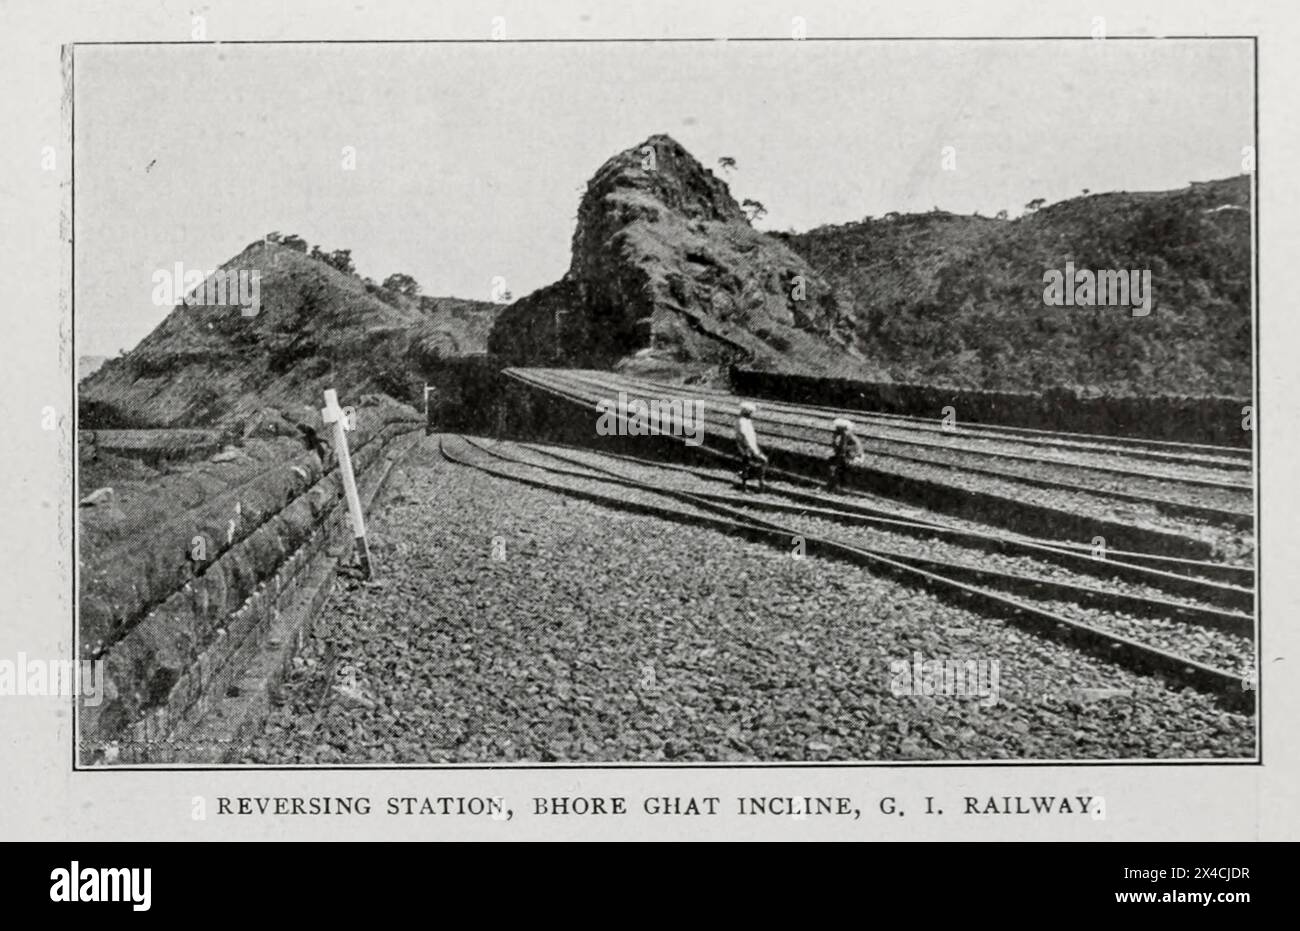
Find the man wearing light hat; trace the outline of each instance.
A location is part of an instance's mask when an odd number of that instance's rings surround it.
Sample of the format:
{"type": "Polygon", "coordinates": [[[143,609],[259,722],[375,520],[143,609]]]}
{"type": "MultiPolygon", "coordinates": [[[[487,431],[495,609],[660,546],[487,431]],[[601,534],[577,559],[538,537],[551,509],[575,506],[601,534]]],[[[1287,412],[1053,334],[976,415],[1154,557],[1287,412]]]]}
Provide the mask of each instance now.
{"type": "Polygon", "coordinates": [[[756,405],[750,402],[741,402],[735,435],[738,451],[742,460],[740,472],[741,491],[747,490],[747,483],[750,477],[757,477],[759,491],[766,491],[765,476],[768,459],[759,448],[752,417],[756,411],[756,405]]]}
{"type": "Polygon", "coordinates": [[[861,442],[854,432],[853,424],[845,418],[836,418],[832,424],[834,432],[832,442],[832,454],[830,458],[830,479],[827,486],[827,491],[838,492],[851,463],[861,458],[865,454],[861,442]]]}

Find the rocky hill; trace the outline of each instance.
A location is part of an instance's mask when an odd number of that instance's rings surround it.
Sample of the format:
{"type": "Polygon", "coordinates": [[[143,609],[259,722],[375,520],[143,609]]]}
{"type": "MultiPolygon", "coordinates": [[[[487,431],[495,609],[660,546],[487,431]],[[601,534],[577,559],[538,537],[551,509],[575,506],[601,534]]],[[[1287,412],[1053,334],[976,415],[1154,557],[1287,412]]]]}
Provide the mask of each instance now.
{"type": "Polygon", "coordinates": [[[331,385],[347,398],[373,392],[418,405],[425,381],[452,368],[439,362],[492,352],[496,364],[603,367],[686,380],[715,377],[729,365],[864,380],[1017,391],[1064,387],[1127,395],[1250,395],[1252,373],[1249,178],[1237,177],[1168,192],[1099,194],[1061,202],[1011,220],[945,214],[895,215],[788,235],[756,231],[725,185],[669,136],[657,135],[610,158],[593,176],[579,206],[569,269],[560,280],[508,305],[400,293],[336,267],[327,256],[275,241],[257,240],[222,268],[260,272],[260,309],[251,317],[232,306],[179,306],[132,351],[103,365],[79,383],[83,428],[226,427],[273,410],[295,419],[331,385]],[[1117,307],[1055,307],[1044,304],[1044,272],[1068,263],[1079,269],[1149,269],[1154,300],[1149,315],[1136,317],[1117,307]]]}
{"type": "Polygon", "coordinates": [[[502,308],[494,304],[450,298],[416,298],[384,289],[287,246],[258,240],[221,268],[254,271],[260,274],[260,308],[255,315],[245,316],[238,306],[179,306],[128,354],[109,361],[80,385],[80,423],[83,428],[230,426],[272,410],[297,418],[306,407],[314,413],[325,387],[335,387],[345,399],[377,392],[411,404],[419,403],[425,371],[441,356],[483,352],[490,325],[502,308]]]}
{"type": "Polygon", "coordinates": [[[863,356],[879,361],[893,381],[1000,390],[1039,390],[1057,385],[1118,394],[1250,395],[1252,377],[1250,183],[1242,176],[1165,192],[1100,194],[1067,200],[1011,220],[934,213],[890,216],[778,237],[832,283],[846,307],[853,345],[863,356]],[[1153,301],[1150,314],[1140,318],[1119,307],[1058,307],[1044,305],[1045,270],[1064,270],[1068,260],[1078,269],[1145,269],[1151,272],[1153,301]]]}
{"type": "Polygon", "coordinates": [[[562,279],[516,302],[498,317],[487,344],[508,364],[603,367],[689,378],[734,361],[756,368],[858,379],[1014,391],[1061,387],[1118,395],[1249,395],[1251,386],[1250,185],[1245,175],[1155,194],[1119,192],[1073,198],[1011,220],[945,214],[891,215],[794,235],[755,231],[725,185],[669,136],[657,135],[612,157],[593,176],[579,206],[569,269],[562,279]],[[1069,261],[1074,269],[1150,271],[1151,313],[1139,317],[1122,307],[1056,307],[1044,303],[1044,272],[1066,270],[1069,261]]]}
{"type": "Polygon", "coordinates": [[[766,367],[807,366],[819,371],[861,372],[864,366],[838,331],[844,311],[827,279],[786,245],[753,228],[726,186],[671,137],[658,134],[610,158],[590,180],[578,211],[570,268],[561,280],[519,300],[497,319],[488,347],[510,364],[613,367],[622,369],[684,371],[739,361],[766,367]]]}

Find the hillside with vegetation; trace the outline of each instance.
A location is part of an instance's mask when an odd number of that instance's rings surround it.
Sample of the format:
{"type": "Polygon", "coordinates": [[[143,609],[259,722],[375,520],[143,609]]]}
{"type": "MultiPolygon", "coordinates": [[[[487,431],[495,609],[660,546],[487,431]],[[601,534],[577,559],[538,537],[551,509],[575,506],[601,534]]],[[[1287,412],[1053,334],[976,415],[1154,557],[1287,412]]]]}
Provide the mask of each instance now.
{"type": "Polygon", "coordinates": [[[897,215],[783,235],[760,232],[725,184],[670,137],[659,135],[613,156],[593,175],[579,208],[570,269],[560,280],[509,305],[423,295],[413,277],[395,273],[380,283],[357,275],[347,250],[310,249],[301,237],[274,233],[254,242],[222,267],[260,273],[260,310],[248,317],[237,306],[178,306],[138,346],[87,375],[80,383],[80,424],[85,428],[230,427],[273,412],[292,421],[315,409],[325,386],[348,398],[377,393],[414,406],[440,362],[490,354],[497,364],[605,367],[686,379],[719,377],[733,363],[768,371],[1006,391],[1064,388],[1093,394],[1250,396],[1252,375],[1250,184],[1245,175],[1167,192],[1095,194],[1032,209],[1015,219],[933,213],[897,215]],[[1150,315],[1134,316],[1124,307],[1058,307],[1044,302],[1044,273],[1069,263],[1080,269],[1150,270],[1153,298],[1150,315]]]}
{"type": "Polygon", "coordinates": [[[890,380],[971,388],[1036,391],[1058,386],[1111,394],[1250,395],[1252,380],[1250,181],[1244,175],[1165,192],[1093,194],[1030,210],[1014,220],[942,213],[888,216],[778,237],[832,283],[846,309],[853,349],[884,368],[890,380]],[[1044,272],[1064,269],[1068,260],[1078,269],[1148,269],[1151,273],[1153,300],[1150,315],[1138,318],[1122,307],[1061,307],[1044,304],[1044,272]]]}
{"type": "Polygon", "coordinates": [[[488,333],[502,305],[454,298],[421,296],[412,278],[395,274],[381,285],[355,274],[346,250],[308,253],[296,236],[255,241],[221,268],[255,271],[260,275],[260,309],[255,315],[244,315],[238,306],[179,305],[131,351],[107,362],[80,384],[80,425],[85,428],[233,427],[272,412],[295,421],[316,413],[325,387],[334,387],[345,399],[380,393],[407,404],[420,405],[425,373],[443,357],[484,352],[488,333]]]}

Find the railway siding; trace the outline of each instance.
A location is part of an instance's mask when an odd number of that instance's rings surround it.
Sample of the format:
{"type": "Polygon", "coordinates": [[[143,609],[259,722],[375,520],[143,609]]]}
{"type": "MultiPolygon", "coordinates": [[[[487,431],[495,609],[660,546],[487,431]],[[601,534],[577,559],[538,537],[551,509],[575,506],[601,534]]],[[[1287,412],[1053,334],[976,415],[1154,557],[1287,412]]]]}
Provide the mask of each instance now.
{"type": "MultiPolygon", "coordinates": [[[[1226,515],[1231,526],[1220,526],[1202,519],[1207,509],[1161,501],[1133,502],[1099,490],[1061,487],[1042,489],[1005,475],[981,474],[976,470],[928,463],[886,460],[868,453],[868,464],[853,469],[846,484],[889,498],[923,506],[928,510],[1005,528],[1017,533],[1077,543],[1103,538],[1107,547],[1201,560],[1213,557],[1241,561],[1253,551],[1253,538],[1241,525],[1253,525],[1253,515],[1244,509],[1226,515]]],[[[581,408],[593,409],[596,402],[629,388],[614,374],[603,387],[560,370],[507,370],[507,375],[571,406],[569,435],[583,434],[581,408]]],[[[755,422],[774,466],[817,479],[825,475],[825,445],[769,431],[761,417],[755,422]]],[[[704,445],[717,453],[734,449],[729,419],[722,424],[708,420],[704,430],[704,445]]],[[[812,409],[808,418],[823,422],[830,419],[812,409]]]]}

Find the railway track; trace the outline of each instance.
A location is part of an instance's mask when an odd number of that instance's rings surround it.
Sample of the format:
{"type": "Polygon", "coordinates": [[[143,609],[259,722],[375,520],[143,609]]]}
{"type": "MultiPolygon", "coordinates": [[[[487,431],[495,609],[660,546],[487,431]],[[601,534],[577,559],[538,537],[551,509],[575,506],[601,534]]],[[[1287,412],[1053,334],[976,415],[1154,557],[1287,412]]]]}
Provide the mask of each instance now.
{"type": "MultiPolygon", "coordinates": [[[[1006,454],[1006,459],[1029,455],[1032,460],[1095,467],[1102,471],[1118,466],[1120,475],[1134,471],[1126,466],[1135,459],[1144,459],[1158,465],[1178,468],[1178,473],[1153,473],[1177,476],[1200,470],[1227,483],[1247,477],[1253,468],[1252,450],[1233,447],[1199,446],[1135,438],[1047,432],[1038,430],[968,423],[946,427],[938,420],[834,407],[759,399],[762,410],[801,417],[810,415],[821,425],[838,416],[871,426],[873,434],[902,441],[928,438],[943,446],[1006,454]]],[[[742,397],[726,390],[690,385],[678,385],[595,370],[525,369],[520,371],[547,378],[577,379],[603,388],[620,387],[652,397],[688,396],[722,406],[736,406],[742,397]]]]}
{"type": "MultiPolygon", "coordinates": [[[[763,414],[782,417],[786,423],[811,426],[825,433],[832,417],[844,417],[869,427],[871,441],[947,454],[960,454],[968,458],[1036,467],[1053,467],[1141,481],[1163,480],[1197,488],[1222,489],[1228,492],[1252,492],[1251,462],[1244,460],[1186,458],[1175,456],[1153,467],[1133,468],[1129,465],[1136,451],[1119,449],[1062,451],[1053,448],[1057,443],[1026,442],[981,435],[966,424],[960,429],[946,430],[938,424],[927,430],[880,421],[864,412],[845,411],[840,408],[800,408],[792,404],[763,401],[763,414]],[[1124,464],[1115,464],[1114,459],[1122,459],[1124,464]]],[[[736,407],[739,399],[724,394],[698,395],[724,407],[736,407]]],[[[636,381],[637,386],[649,393],[671,393],[671,386],[636,381]]]]}
{"type": "MultiPolygon", "coordinates": [[[[1081,574],[1145,585],[1229,610],[1234,620],[1222,625],[1227,629],[1243,629],[1242,620],[1250,621],[1255,592],[1247,586],[1253,581],[1253,569],[1215,563],[1135,553],[1111,552],[1101,559],[1084,550],[1032,538],[1004,535],[908,518],[893,512],[814,494],[769,485],[767,496],[790,499],[790,504],[752,497],[744,498],[697,492],[701,497],[742,504],[747,508],[791,514],[813,514],[845,524],[886,529],[920,539],[941,539],[992,552],[1042,559],[1081,574]]],[[[734,483],[734,479],[680,466],[667,466],[653,461],[609,453],[599,455],[650,468],[675,470],[709,482],[734,483]]],[[[595,468],[578,459],[527,443],[520,445],[548,457],[585,468],[595,468]]]]}
{"type": "MultiPolygon", "coordinates": [[[[1003,432],[1009,429],[969,423],[947,428],[939,421],[831,407],[811,406],[779,401],[760,400],[764,412],[807,420],[820,427],[841,416],[871,427],[871,435],[892,442],[937,450],[949,450],[1018,462],[1045,463],[1131,477],[1158,476],[1205,487],[1250,488],[1251,451],[1224,447],[1191,447],[1175,452],[1122,445],[1128,443],[1158,442],[1094,436],[1091,441],[1063,438],[1073,435],[1019,436],[1003,432]],[[1129,464],[1136,457],[1176,471],[1133,469],[1129,464]]],[[[619,375],[616,384],[643,392],[647,398],[686,395],[724,407],[735,407],[742,398],[724,390],[669,384],[619,375]]],[[[560,370],[559,375],[603,387],[610,383],[609,373],[560,370]]]]}
{"type": "Polygon", "coordinates": [[[744,502],[691,492],[637,479],[591,464],[550,466],[460,437],[463,450],[453,451],[443,436],[439,441],[439,453],[451,463],[480,470],[503,479],[574,496],[609,507],[742,535],[788,550],[793,541],[801,541],[807,553],[854,564],[913,585],[918,585],[1038,634],[1064,641],[1083,651],[1141,673],[1158,675],[1173,687],[1189,687],[1213,695],[1224,707],[1250,713],[1254,709],[1255,692],[1246,687],[1243,676],[1068,616],[1050,606],[1062,600],[1145,611],[1152,618],[1176,616],[1180,621],[1245,635],[1250,617],[1220,608],[1112,591],[923,556],[889,553],[758,516],[744,502]],[[1046,605],[1012,596],[1026,590],[1047,601],[1046,605]],[[664,498],[677,506],[665,506],[664,498]]]}
{"type": "MultiPolygon", "coordinates": [[[[968,469],[922,464],[894,466],[871,463],[858,466],[854,473],[893,500],[924,502],[926,509],[1054,539],[1096,543],[1098,537],[1118,550],[1155,553],[1200,561],[1219,553],[1227,554],[1227,561],[1243,565],[1253,551],[1253,538],[1244,531],[1254,517],[1241,511],[1215,515],[1220,520],[1204,521],[1205,511],[1152,501],[1135,506],[1095,489],[1039,489],[1011,478],[977,475],[968,469]]],[[[613,398],[611,391],[575,390],[529,370],[507,370],[506,374],[534,390],[576,407],[592,410],[597,401],[613,398]]],[[[824,470],[826,444],[784,442],[772,445],[773,456],[804,473],[824,470]]],[[[733,448],[734,440],[715,428],[701,432],[706,445],[696,448],[710,453],[733,448]]],[[[680,423],[675,412],[667,413],[670,425],[680,423]]]]}
{"type": "MultiPolygon", "coordinates": [[[[1128,578],[1130,569],[1138,573],[1135,580],[1248,612],[1254,609],[1254,567],[1108,548],[1103,556],[1094,555],[1092,547],[1070,541],[1054,541],[1013,533],[991,533],[975,527],[920,518],[909,512],[887,507],[871,497],[850,491],[836,496],[797,491],[784,485],[770,485],[767,493],[802,503],[834,509],[846,518],[877,519],[894,525],[914,527],[919,532],[952,533],[988,542],[990,549],[1028,547],[1040,553],[1062,556],[1074,568],[1102,576],[1128,578]]],[[[723,476],[687,466],[604,451],[600,455],[626,462],[692,475],[703,480],[733,485],[739,458],[713,450],[705,452],[727,466],[729,473],[723,476]]],[[[820,487],[820,483],[800,475],[769,467],[768,474],[790,485],[820,487]]]]}
{"type": "MultiPolygon", "coordinates": [[[[1249,483],[1209,477],[1203,474],[1153,474],[1127,468],[1055,458],[1047,461],[1025,454],[987,450],[895,437],[881,437],[874,434],[864,438],[870,456],[893,462],[936,468],[989,480],[1028,485],[1053,491],[1087,494],[1148,507],[1168,515],[1209,521],[1242,530],[1253,525],[1253,489],[1249,483]],[[924,448],[926,455],[896,449],[924,448]],[[1209,499],[1207,503],[1192,498],[1209,499]]],[[[824,412],[785,413],[765,407],[757,425],[760,435],[823,450],[829,447],[833,431],[824,412]]],[[[538,388],[564,391],[574,400],[592,404],[630,387],[654,397],[659,390],[642,383],[561,372],[542,378],[530,374],[529,381],[538,388]]],[[[739,413],[739,399],[718,399],[711,402],[723,414],[731,418],[739,413]]],[[[671,397],[689,393],[678,389],[671,397]]]]}
{"type": "MultiPolygon", "coordinates": [[[[1244,533],[1244,525],[1253,525],[1253,516],[1236,510],[1216,522],[1192,518],[1175,503],[1162,509],[1157,501],[1133,506],[1096,489],[1036,489],[1011,477],[981,476],[963,468],[931,464],[920,459],[917,464],[900,466],[873,464],[856,469],[892,499],[923,500],[927,509],[1022,529],[1058,539],[1095,542],[1098,536],[1117,548],[1201,560],[1219,550],[1239,562],[1253,551],[1253,540],[1244,533]]],[[[508,370],[506,374],[532,389],[581,408],[593,409],[596,402],[612,398],[608,385],[599,391],[587,388],[580,391],[530,370],[508,370]]],[[[772,448],[802,471],[824,469],[826,443],[787,443],[772,448]]],[[[735,446],[729,434],[705,430],[701,436],[713,447],[696,447],[712,453],[735,446]]],[[[672,410],[666,412],[670,426],[681,422],[672,410]]]]}
{"type": "MultiPolygon", "coordinates": [[[[862,422],[925,434],[934,434],[950,440],[961,434],[964,442],[973,438],[1022,446],[1040,451],[1069,450],[1096,455],[1118,454],[1126,458],[1141,458],[1187,466],[1203,465],[1211,468],[1250,473],[1253,466],[1253,451],[1248,448],[1048,430],[1033,428],[966,422],[956,431],[946,429],[938,419],[829,406],[816,405],[812,408],[830,417],[842,416],[862,422]]],[[[725,400],[737,397],[734,393],[715,388],[675,385],[648,379],[628,379],[628,383],[635,383],[660,392],[689,392],[700,396],[725,400]]],[[[761,399],[764,408],[800,413],[809,410],[809,406],[790,402],[761,399]]],[[[609,374],[590,370],[572,370],[587,375],[609,374]]]]}

